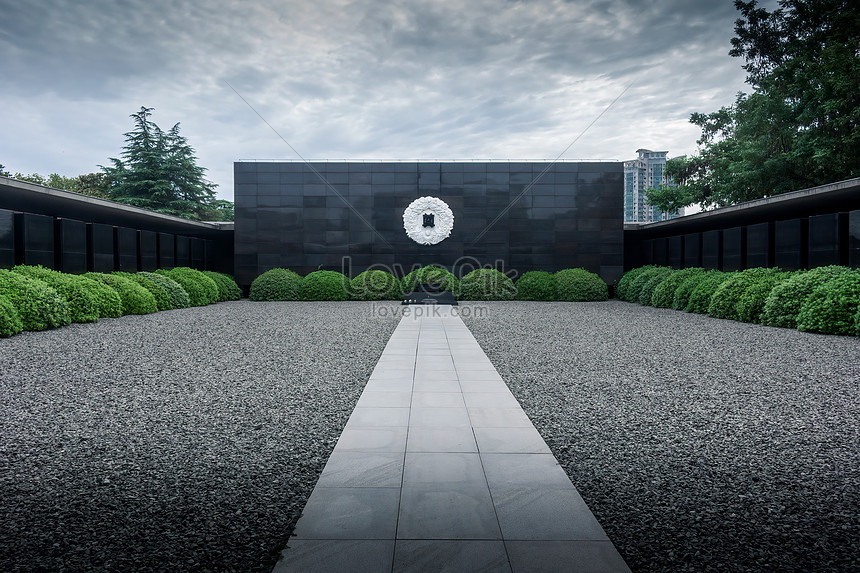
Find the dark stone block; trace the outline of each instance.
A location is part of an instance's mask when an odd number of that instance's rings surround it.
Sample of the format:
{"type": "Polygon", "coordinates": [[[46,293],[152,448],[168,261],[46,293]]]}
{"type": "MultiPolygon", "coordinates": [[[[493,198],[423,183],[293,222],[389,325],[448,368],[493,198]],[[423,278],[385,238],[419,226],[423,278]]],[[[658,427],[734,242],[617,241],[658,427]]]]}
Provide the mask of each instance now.
{"type": "Polygon", "coordinates": [[[175,238],[174,263],[176,267],[191,267],[191,257],[190,238],[186,236],[176,235],[175,238]]]}
{"type": "MultiPolygon", "coordinates": [[[[169,233],[158,233],[158,267],[168,269],[178,265],[175,264],[175,242],[174,235],[169,233]]],[[[240,266],[240,260],[238,258],[235,265],[240,266]]]]}
{"type": "Polygon", "coordinates": [[[786,270],[798,270],[807,266],[806,258],[808,241],[808,219],[791,219],[793,220],[777,221],[774,226],[774,265],[786,270]]]}
{"type": "Polygon", "coordinates": [[[683,237],[679,236],[674,236],[667,239],[667,265],[673,268],[678,269],[682,268],[684,257],[684,250],[683,237]]]}
{"type": "Polygon", "coordinates": [[[723,245],[722,270],[727,271],[741,270],[746,268],[746,235],[747,231],[746,227],[736,227],[727,229],[722,232],[723,245]]]}
{"type": "Polygon", "coordinates": [[[813,268],[822,266],[847,264],[848,214],[835,213],[808,217],[808,267],[813,268]]]}
{"type": "Polygon", "coordinates": [[[40,265],[53,269],[55,265],[54,246],[55,241],[54,232],[54,222],[52,217],[27,213],[20,213],[15,215],[15,222],[14,226],[15,238],[16,263],[28,265],[40,265]]]}
{"type": "Polygon", "coordinates": [[[205,270],[207,267],[205,241],[200,238],[192,237],[190,240],[190,253],[191,255],[190,266],[195,269],[200,270],[205,270]]]}
{"type": "Polygon", "coordinates": [[[746,245],[746,268],[770,267],[774,265],[774,227],[773,223],[767,222],[747,226],[746,245]]]}
{"type": "Polygon", "coordinates": [[[684,268],[698,267],[702,266],[702,233],[690,233],[683,236],[684,254],[684,268]]]}
{"type": "Polygon", "coordinates": [[[55,268],[65,273],[80,274],[87,272],[87,226],[83,221],[61,218],[57,218],[55,222],[55,268]]]}
{"type": "Polygon", "coordinates": [[[115,268],[120,271],[133,272],[138,272],[138,232],[134,229],[123,227],[115,227],[115,268]]]}
{"type": "Polygon", "coordinates": [[[713,269],[718,269],[722,268],[723,244],[723,235],[721,230],[711,230],[701,234],[702,253],[701,264],[704,268],[713,269]]]}
{"type": "Polygon", "coordinates": [[[848,213],[848,239],[848,265],[853,268],[860,268],[860,210],[855,210],[848,213]]]}
{"type": "Polygon", "coordinates": [[[87,223],[87,230],[88,252],[88,270],[95,272],[102,272],[106,273],[115,270],[115,253],[114,230],[113,226],[94,223],[87,223]]]}
{"type": "Polygon", "coordinates": [[[158,238],[156,232],[141,229],[138,233],[138,245],[140,258],[140,262],[139,266],[141,271],[153,271],[158,268],[158,238]]]}
{"type": "Polygon", "coordinates": [[[653,239],[652,248],[652,264],[666,267],[668,258],[668,242],[666,238],[653,239]]]}

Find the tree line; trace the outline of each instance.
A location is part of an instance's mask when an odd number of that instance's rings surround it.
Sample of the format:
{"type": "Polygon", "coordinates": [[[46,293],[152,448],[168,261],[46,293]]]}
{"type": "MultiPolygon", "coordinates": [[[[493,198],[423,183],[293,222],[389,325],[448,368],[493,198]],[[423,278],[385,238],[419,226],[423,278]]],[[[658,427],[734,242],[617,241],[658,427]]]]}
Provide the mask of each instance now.
{"type": "Polygon", "coordinates": [[[124,134],[126,143],[119,158],[110,158],[111,166],[100,166],[100,172],[68,177],[53,173],[46,177],[39,174],[10,173],[0,164],[0,175],[135,206],[193,220],[233,221],[233,202],[217,199],[215,193],[216,184],[205,179],[206,169],[197,165],[197,159],[192,148],[185,137],[181,135],[179,122],[165,132],[151,120],[153,108],[141,107],[140,111],[130,116],[134,121],[134,129],[124,134]]]}
{"type": "Polygon", "coordinates": [[[697,202],[707,207],[733,204],[860,176],[860,12],[850,0],[779,0],[779,7],[771,12],[757,6],[757,2],[736,0],[735,5],[741,16],[736,22],[729,55],[745,59],[746,81],[753,89],[751,93],[738,93],[734,104],[710,113],[693,113],[689,121],[701,129],[698,153],[668,160],[666,175],[677,183],[678,187],[662,187],[646,191],[649,203],[668,213],[697,202]]]}

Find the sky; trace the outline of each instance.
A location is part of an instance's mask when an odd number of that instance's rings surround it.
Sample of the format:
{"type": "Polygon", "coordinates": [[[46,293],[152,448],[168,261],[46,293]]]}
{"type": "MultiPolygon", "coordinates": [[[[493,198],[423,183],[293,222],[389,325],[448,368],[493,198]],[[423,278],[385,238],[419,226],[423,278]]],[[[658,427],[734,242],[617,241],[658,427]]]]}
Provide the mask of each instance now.
{"type": "Polygon", "coordinates": [[[178,122],[221,199],[233,199],[232,162],[251,159],[548,159],[632,159],[639,148],[668,151],[670,156],[695,153],[699,130],[687,121],[692,112],[710,112],[732,104],[738,91],[749,91],[740,59],[728,56],[737,12],[731,0],[313,0],[208,0],[204,2],[165,0],[0,0],[0,161],[10,172],[73,175],[97,171],[121,153],[134,114],[143,106],[155,108],[151,119],[165,130],[178,122]]]}

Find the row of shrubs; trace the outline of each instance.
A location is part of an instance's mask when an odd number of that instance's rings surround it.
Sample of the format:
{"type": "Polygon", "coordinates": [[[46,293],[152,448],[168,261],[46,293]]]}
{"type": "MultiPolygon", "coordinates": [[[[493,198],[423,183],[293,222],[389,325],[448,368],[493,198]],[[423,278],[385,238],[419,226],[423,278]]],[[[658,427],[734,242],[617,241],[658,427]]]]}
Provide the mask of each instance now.
{"type": "Polygon", "coordinates": [[[671,308],[727,319],[778,327],[796,328],[802,331],[842,335],[860,335],[860,271],[840,266],[829,266],[791,272],[776,268],[756,268],[732,272],[694,268],[680,270],[664,267],[649,265],[628,271],[617,284],[618,299],[661,308],[671,308]]]}
{"type": "Polygon", "coordinates": [[[608,286],[599,276],[583,269],[568,269],[556,272],[532,271],[524,273],[516,282],[499,270],[483,268],[474,270],[458,280],[452,273],[441,267],[427,266],[412,271],[401,280],[384,270],[366,270],[350,280],[346,275],[335,271],[315,271],[303,277],[288,269],[278,268],[269,270],[256,278],[250,287],[249,298],[254,301],[381,300],[401,300],[405,294],[412,292],[422,283],[438,284],[444,290],[454,292],[458,299],[479,301],[490,300],[587,301],[602,301],[608,299],[608,286]]]}
{"type": "Polygon", "coordinates": [[[231,276],[225,274],[182,267],[152,272],[128,272],[69,274],[39,266],[20,265],[10,269],[0,269],[0,337],[8,337],[24,330],[37,331],[63,326],[75,322],[79,323],[94,322],[101,318],[113,318],[130,314],[146,314],[158,311],[204,305],[241,298],[241,291],[231,276]]]}

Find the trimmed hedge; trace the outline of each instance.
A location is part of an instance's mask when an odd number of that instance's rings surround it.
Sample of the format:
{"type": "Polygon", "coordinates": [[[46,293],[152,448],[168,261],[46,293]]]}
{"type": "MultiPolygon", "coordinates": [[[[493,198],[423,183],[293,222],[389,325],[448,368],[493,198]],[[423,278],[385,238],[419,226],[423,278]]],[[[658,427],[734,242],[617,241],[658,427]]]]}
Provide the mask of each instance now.
{"type": "Polygon", "coordinates": [[[516,297],[519,300],[542,301],[552,301],[556,300],[556,282],[554,274],[544,271],[527,271],[517,281],[515,285],[517,290],[516,297]]]}
{"type": "Polygon", "coordinates": [[[190,307],[191,303],[188,294],[179,283],[167,276],[153,272],[142,271],[135,274],[146,279],[147,279],[160,286],[167,293],[170,303],[171,309],[177,309],[190,307]]]}
{"type": "Polygon", "coordinates": [[[746,290],[763,278],[783,272],[780,268],[752,268],[735,273],[719,285],[711,297],[707,310],[707,314],[713,317],[734,320],[738,320],[739,318],[736,306],[746,290]]]}
{"type": "Polygon", "coordinates": [[[642,290],[649,281],[655,276],[663,275],[669,267],[664,267],[652,266],[637,275],[629,284],[626,290],[626,298],[622,300],[634,303],[638,303],[642,290]]]}
{"type": "Polygon", "coordinates": [[[351,298],[355,300],[362,300],[366,301],[375,300],[396,300],[400,298],[402,294],[400,281],[393,275],[385,271],[377,269],[373,269],[362,272],[351,280],[349,285],[351,298]]]}
{"type": "Polygon", "coordinates": [[[485,268],[479,268],[473,270],[460,279],[459,300],[483,301],[504,300],[513,300],[516,290],[513,281],[505,274],[495,269],[485,268]]]}
{"type": "Polygon", "coordinates": [[[839,266],[827,266],[812,269],[808,271],[795,273],[787,280],[774,287],[766,300],[761,316],[762,324],[776,327],[797,328],[797,316],[805,301],[817,288],[830,280],[843,274],[852,272],[850,268],[839,266]]]}
{"type": "Polygon", "coordinates": [[[557,294],[557,300],[564,301],[604,301],[608,299],[608,285],[596,274],[580,268],[560,270],[555,275],[557,294]]]}
{"type": "Polygon", "coordinates": [[[730,279],[737,273],[735,272],[726,273],[722,272],[714,272],[699,283],[690,295],[687,306],[684,308],[688,312],[692,312],[700,314],[707,314],[711,299],[713,295],[722,283],[730,279]]]}
{"type": "Polygon", "coordinates": [[[81,281],[78,275],[67,274],[40,266],[19,265],[11,269],[15,272],[31,278],[35,278],[43,281],[58,292],[68,303],[71,322],[81,323],[94,322],[99,318],[98,299],[89,287],[89,281],[81,281]]]}
{"type": "Polygon", "coordinates": [[[302,279],[300,291],[302,300],[309,301],[340,301],[349,299],[349,287],[350,283],[349,278],[340,272],[334,271],[318,270],[307,275],[302,279]]]}
{"type": "Polygon", "coordinates": [[[815,289],[811,295],[804,302],[797,316],[797,328],[802,331],[841,335],[855,334],[857,330],[856,319],[860,305],[860,272],[851,272],[837,275],[815,289]]]}
{"type": "Polygon", "coordinates": [[[116,318],[123,315],[123,307],[121,298],[118,292],[110,286],[102,282],[80,275],[79,280],[86,283],[91,292],[95,295],[97,302],[99,318],[116,318]]]}
{"type": "Polygon", "coordinates": [[[680,286],[676,289],[672,304],[672,308],[676,310],[686,311],[687,306],[691,295],[695,291],[699,284],[715,273],[721,272],[719,271],[713,269],[700,273],[695,273],[683,281],[680,286]]]}
{"type": "Polygon", "coordinates": [[[168,292],[162,286],[151,279],[138,273],[133,273],[116,271],[110,274],[123,277],[135,282],[150,292],[156,300],[157,311],[171,310],[173,309],[168,292]]]}
{"type": "Polygon", "coordinates": [[[10,300],[0,293],[0,338],[6,338],[23,331],[23,324],[13,303],[9,301],[10,300]]]}
{"type": "Polygon", "coordinates": [[[455,294],[459,292],[459,285],[455,276],[444,268],[433,266],[427,266],[414,270],[405,276],[401,282],[401,289],[404,294],[415,291],[418,284],[424,284],[428,283],[439,284],[441,289],[447,291],[453,291],[455,294]]]}
{"type": "Polygon", "coordinates": [[[101,282],[113,288],[119,295],[122,301],[123,315],[134,314],[149,314],[157,311],[157,306],[155,297],[147,290],[134,281],[119,275],[92,272],[84,274],[84,276],[101,282]]]}
{"type": "Polygon", "coordinates": [[[210,278],[217,286],[219,293],[218,302],[237,300],[241,299],[241,290],[233,278],[228,274],[211,271],[200,271],[206,276],[210,278]]]}
{"type": "Polygon", "coordinates": [[[768,296],[775,287],[791,277],[792,273],[788,272],[783,272],[761,277],[753,284],[746,289],[735,305],[735,309],[739,320],[743,322],[754,323],[761,323],[761,314],[768,296]]]}
{"type": "Polygon", "coordinates": [[[41,280],[24,276],[6,269],[0,269],[0,296],[4,296],[14,307],[21,321],[22,330],[39,331],[66,325],[71,322],[71,318],[68,304],[60,294],[41,280]]]}
{"type": "Polygon", "coordinates": [[[169,277],[181,285],[188,294],[192,306],[203,306],[218,302],[219,294],[218,288],[214,281],[198,270],[187,267],[176,267],[170,270],[160,269],[154,272],[169,277]]]}
{"type": "Polygon", "coordinates": [[[253,301],[292,301],[301,300],[301,289],[302,277],[289,269],[279,268],[273,268],[256,277],[250,286],[249,299],[253,301]]]}
{"type": "Polygon", "coordinates": [[[642,285],[637,303],[648,306],[652,305],[652,301],[653,293],[660,284],[675,272],[674,269],[668,267],[659,269],[653,274],[649,280],[642,285]]]}
{"type": "Polygon", "coordinates": [[[646,265],[641,267],[633,269],[624,274],[616,286],[616,296],[621,300],[629,302],[632,302],[638,298],[638,296],[634,299],[629,296],[629,290],[635,280],[643,273],[645,273],[653,269],[660,268],[655,265],[646,265]]]}
{"type": "Polygon", "coordinates": [[[678,270],[673,272],[667,276],[654,288],[651,300],[651,305],[658,308],[668,308],[672,307],[676,291],[686,279],[695,274],[700,274],[706,272],[703,268],[697,267],[678,270]]]}

